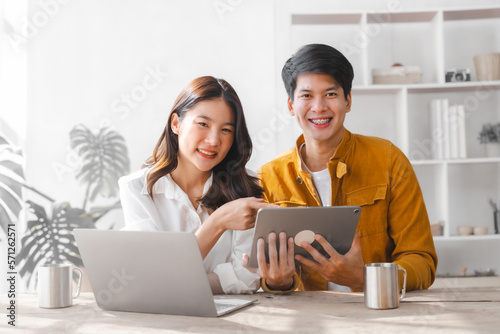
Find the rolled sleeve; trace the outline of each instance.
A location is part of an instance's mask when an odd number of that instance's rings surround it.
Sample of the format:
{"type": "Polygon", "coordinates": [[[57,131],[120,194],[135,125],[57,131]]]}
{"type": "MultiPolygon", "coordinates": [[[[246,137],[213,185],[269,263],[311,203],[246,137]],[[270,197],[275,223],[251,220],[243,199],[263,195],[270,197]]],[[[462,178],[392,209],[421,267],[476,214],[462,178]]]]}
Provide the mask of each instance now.
{"type": "Polygon", "coordinates": [[[248,270],[241,265],[242,258],[244,253],[250,255],[251,247],[254,233],[254,229],[243,231],[232,231],[232,250],[230,256],[230,261],[228,262],[217,265],[214,271],[219,277],[220,284],[223,290],[226,294],[249,294],[257,291],[260,287],[260,276],[248,270]]]}
{"type": "Polygon", "coordinates": [[[240,268],[236,268],[230,263],[223,263],[216,266],[214,273],[218,275],[221,286],[225,294],[250,294],[256,291],[260,286],[260,277],[257,275],[240,266],[240,268]]]}

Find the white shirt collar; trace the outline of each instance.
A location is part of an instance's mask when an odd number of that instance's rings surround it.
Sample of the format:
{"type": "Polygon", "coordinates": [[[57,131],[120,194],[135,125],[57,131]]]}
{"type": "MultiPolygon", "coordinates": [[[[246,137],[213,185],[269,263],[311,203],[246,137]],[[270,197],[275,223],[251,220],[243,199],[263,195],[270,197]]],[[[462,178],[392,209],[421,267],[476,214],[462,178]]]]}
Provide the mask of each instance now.
{"type": "MultiPolygon", "coordinates": [[[[184,203],[185,205],[192,206],[192,205],[187,195],[175,182],[172,178],[170,174],[168,174],[158,179],[153,188],[153,195],[162,194],[167,198],[174,199],[184,203]]],[[[207,193],[211,186],[213,181],[213,173],[211,173],[204,186],[202,197],[207,193]]],[[[147,190],[147,186],[146,177],[147,173],[145,173],[144,181],[144,185],[141,193],[150,196],[147,190]]],[[[201,209],[199,206],[197,212],[201,209]]]]}

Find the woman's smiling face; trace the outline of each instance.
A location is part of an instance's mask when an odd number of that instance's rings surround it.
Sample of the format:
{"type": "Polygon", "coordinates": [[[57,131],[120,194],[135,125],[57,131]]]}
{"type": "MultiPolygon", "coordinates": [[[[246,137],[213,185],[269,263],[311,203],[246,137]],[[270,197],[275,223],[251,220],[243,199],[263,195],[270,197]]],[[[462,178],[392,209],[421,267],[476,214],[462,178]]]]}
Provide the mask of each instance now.
{"type": "Polygon", "coordinates": [[[178,153],[178,168],[186,169],[188,171],[194,167],[203,172],[209,172],[225,158],[231,147],[234,139],[235,124],[234,113],[224,100],[217,98],[210,100],[202,101],[186,112],[180,120],[177,114],[172,114],[172,131],[178,135],[179,150],[178,153]]]}

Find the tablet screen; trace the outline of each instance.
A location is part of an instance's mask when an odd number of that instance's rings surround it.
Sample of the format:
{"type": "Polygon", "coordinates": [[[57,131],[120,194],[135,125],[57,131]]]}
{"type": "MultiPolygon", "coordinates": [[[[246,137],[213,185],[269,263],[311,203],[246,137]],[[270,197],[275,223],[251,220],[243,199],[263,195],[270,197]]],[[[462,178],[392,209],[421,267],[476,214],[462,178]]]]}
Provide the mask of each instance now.
{"type": "MultiPolygon", "coordinates": [[[[320,234],[335,248],[337,252],[343,255],[349,251],[355,234],[361,210],[360,206],[330,206],[326,207],[298,207],[276,208],[261,208],[257,214],[255,231],[250,259],[250,267],[257,267],[257,240],[262,237],[265,241],[266,258],[268,261],[268,233],[275,232],[278,236],[280,232],[285,232],[289,238],[294,237],[294,252],[312,260],[312,256],[304,249],[300,245],[300,241],[307,241],[322,254],[328,258],[329,256],[318,242],[313,239],[315,234],[320,234]]],[[[279,240],[276,241],[279,249],[279,240]]]]}

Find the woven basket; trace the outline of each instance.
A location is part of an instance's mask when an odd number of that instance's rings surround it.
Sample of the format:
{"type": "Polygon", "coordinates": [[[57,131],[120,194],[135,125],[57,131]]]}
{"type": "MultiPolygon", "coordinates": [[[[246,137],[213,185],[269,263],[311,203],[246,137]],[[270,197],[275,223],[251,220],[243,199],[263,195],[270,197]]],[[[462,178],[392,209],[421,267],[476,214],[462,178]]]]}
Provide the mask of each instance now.
{"type": "Polygon", "coordinates": [[[485,81],[500,80],[500,53],[491,53],[489,54],[482,54],[474,56],[474,60],[477,76],[479,81],[485,81]]]}
{"type": "Polygon", "coordinates": [[[416,66],[395,66],[397,67],[372,69],[372,74],[373,84],[412,84],[421,82],[421,72],[420,67],[416,66]]]}

